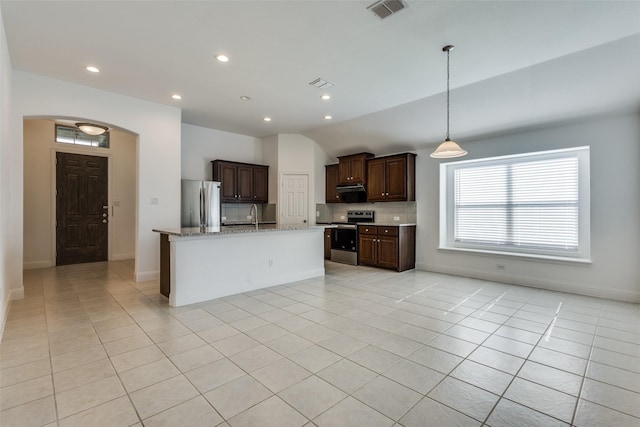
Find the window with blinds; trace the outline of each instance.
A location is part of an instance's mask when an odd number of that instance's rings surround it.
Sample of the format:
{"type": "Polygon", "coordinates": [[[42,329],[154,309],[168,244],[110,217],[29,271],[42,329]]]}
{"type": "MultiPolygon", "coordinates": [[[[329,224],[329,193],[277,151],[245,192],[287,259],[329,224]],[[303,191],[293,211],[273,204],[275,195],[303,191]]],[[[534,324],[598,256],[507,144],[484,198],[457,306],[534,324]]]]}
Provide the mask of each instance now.
{"type": "Polygon", "coordinates": [[[589,147],[581,147],[576,149],[558,150],[520,155],[450,163],[441,165],[442,181],[445,185],[443,202],[445,214],[440,217],[446,222],[442,228],[446,235],[441,237],[441,246],[451,248],[575,258],[589,259],[589,147]]]}

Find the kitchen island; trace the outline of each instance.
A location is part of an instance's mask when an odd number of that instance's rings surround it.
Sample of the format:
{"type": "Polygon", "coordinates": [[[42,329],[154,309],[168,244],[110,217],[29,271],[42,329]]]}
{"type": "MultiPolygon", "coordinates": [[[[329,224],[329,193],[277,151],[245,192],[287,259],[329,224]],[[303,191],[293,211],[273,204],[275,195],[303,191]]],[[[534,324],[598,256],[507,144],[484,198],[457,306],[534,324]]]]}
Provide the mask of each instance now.
{"type": "Polygon", "coordinates": [[[264,224],[259,226],[228,226],[203,228],[153,229],[161,236],[161,266],[160,281],[161,293],[169,298],[169,304],[176,307],[268,287],[324,275],[323,234],[325,226],[264,224]]]}

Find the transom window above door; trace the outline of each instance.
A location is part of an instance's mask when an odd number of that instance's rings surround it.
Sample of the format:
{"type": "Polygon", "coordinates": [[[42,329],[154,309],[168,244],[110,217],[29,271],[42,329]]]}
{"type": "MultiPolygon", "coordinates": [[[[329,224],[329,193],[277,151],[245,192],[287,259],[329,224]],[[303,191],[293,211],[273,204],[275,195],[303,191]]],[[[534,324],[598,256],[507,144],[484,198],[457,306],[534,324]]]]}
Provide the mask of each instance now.
{"type": "Polygon", "coordinates": [[[90,135],[83,132],[79,128],[55,124],[55,141],[58,143],[86,146],[92,147],[109,148],[109,133],[107,132],[100,135],[90,135]]]}

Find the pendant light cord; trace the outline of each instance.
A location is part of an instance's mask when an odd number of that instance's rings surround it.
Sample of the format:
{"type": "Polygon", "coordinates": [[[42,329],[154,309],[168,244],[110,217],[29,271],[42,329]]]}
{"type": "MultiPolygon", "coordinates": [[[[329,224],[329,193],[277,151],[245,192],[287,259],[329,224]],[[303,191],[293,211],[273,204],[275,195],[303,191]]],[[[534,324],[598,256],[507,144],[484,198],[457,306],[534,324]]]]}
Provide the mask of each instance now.
{"type": "Polygon", "coordinates": [[[449,113],[450,107],[449,108],[450,102],[450,48],[446,48],[447,54],[447,122],[446,141],[450,140],[449,124],[450,120],[450,111],[449,113]]]}

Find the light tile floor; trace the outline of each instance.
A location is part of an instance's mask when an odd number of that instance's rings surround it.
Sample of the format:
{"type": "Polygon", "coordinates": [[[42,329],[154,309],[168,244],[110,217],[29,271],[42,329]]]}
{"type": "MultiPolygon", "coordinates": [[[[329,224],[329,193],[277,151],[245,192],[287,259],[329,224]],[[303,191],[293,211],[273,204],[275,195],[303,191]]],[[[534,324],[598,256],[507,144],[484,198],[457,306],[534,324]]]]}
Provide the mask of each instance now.
{"type": "Polygon", "coordinates": [[[169,307],[166,299],[158,294],[158,281],[133,283],[133,262],[123,261],[25,271],[25,299],[12,302],[1,348],[0,426],[13,426],[347,426],[605,426],[640,426],[640,305],[417,271],[399,273],[327,263],[327,276],[178,308],[169,307]]]}

